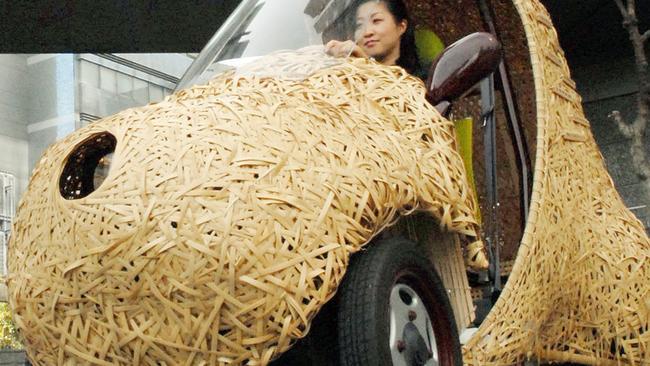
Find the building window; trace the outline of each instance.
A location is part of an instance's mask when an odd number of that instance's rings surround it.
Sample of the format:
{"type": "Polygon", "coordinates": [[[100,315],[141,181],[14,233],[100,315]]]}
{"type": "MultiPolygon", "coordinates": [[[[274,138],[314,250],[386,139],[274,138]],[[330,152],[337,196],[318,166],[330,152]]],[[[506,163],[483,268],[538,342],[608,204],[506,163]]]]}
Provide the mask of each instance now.
{"type": "Polygon", "coordinates": [[[7,248],[9,233],[11,227],[11,223],[15,214],[15,176],[9,173],[0,171],[0,246],[1,244],[0,256],[1,266],[0,271],[3,276],[7,275],[7,248]]]}

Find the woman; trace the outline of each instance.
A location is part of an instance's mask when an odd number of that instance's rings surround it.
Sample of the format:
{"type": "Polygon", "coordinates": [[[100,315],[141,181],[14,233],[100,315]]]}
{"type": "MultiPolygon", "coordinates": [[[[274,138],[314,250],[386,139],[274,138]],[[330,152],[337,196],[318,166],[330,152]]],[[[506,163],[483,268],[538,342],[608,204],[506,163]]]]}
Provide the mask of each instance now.
{"type": "Polygon", "coordinates": [[[396,65],[403,67],[410,74],[418,71],[418,63],[415,48],[414,34],[405,4],[402,0],[367,0],[361,2],[356,11],[356,24],[354,38],[357,42],[349,41],[341,41],[333,40],[327,43],[326,52],[331,55],[339,57],[349,56],[372,58],[378,62],[387,66],[396,65]]]}

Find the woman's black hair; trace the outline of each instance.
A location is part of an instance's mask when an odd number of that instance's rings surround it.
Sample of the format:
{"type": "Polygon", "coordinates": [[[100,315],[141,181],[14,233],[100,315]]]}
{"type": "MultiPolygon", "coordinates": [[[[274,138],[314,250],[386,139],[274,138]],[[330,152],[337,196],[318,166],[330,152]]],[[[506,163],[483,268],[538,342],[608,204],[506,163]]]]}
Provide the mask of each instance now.
{"type": "Polygon", "coordinates": [[[358,6],[369,1],[380,1],[384,3],[389,11],[393,16],[396,23],[399,24],[400,22],[405,20],[407,23],[407,28],[400,40],[400,55],[396,62],[397,65],[403,68],[408,72],[412,74],[418,72],[420,68],[419,61],[416,50],[414,26],[409,16],[408,10],[405,3],[401,0],[363,0],[358,3],[358,6]]]}

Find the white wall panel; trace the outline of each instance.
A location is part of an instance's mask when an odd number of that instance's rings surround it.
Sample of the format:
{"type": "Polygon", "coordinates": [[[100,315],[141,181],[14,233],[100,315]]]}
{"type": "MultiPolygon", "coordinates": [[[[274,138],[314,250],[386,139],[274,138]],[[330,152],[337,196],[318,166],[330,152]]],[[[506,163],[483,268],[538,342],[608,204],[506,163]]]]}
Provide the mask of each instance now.
{"type": "Polygon", "coordinates": [[[27,140],[27,133],[26,126],[28,122],[29,111],[32,106],[29,102],[28,91],[29,80],[27,70],[27,55],[20,55],[2,54],[0,57],[0,135],[8,136],[14,138],[27,140]]]}
{"type": "Polygon", "coordinates": [[[29,121],[30,110],[32,106],[29,102],[29,84],[27,60],[28,55],[21,55],[1,54],[0,59],[0,171],[5,171],[15,176],[16,181],[15,198],[16,203],[26,187],[29,175],[28,158],[27,125],[29,121]]]}
{"type": "Polygon", "coordinates": [[[5,171],[14,175],[16,179],[16,203],[26,188],[30,173],[28,166],[28,144],[26,140],[18,139],[6,136],[0,134],[0,171],[5,171]]]}

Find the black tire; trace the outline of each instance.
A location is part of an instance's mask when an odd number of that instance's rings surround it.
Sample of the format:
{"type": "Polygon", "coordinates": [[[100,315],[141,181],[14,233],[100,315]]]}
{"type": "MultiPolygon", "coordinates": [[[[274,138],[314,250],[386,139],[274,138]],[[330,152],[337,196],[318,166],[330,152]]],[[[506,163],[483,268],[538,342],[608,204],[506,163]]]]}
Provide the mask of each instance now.
{"type": "MultiPolygon", "coordinates": [[[[453,313],[444,286],[432,266],[415,244],[402,238],[390,238],[372,243],[368,246],[368,250],[354,255],[339,290],[338,299],[338,331],[339,365],[344,366],[365,366],[392,365],[392,353],[389,345],[390,319],[390,297],[393,286],[405,284],[415,291],[426,308],[435,337],[440,366],[462,366],[462,358],[458,334],[453,313]]],[[[405,353],[400,353],[395,357],[405,357],[405,353]]],[[[421,364],[416,362],[410,363],[414,365],[421,364]]]]}

